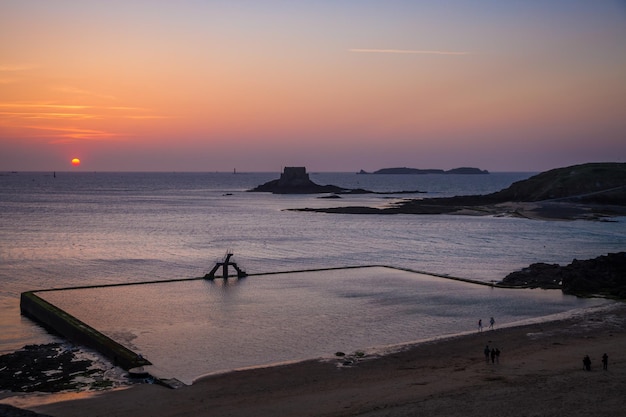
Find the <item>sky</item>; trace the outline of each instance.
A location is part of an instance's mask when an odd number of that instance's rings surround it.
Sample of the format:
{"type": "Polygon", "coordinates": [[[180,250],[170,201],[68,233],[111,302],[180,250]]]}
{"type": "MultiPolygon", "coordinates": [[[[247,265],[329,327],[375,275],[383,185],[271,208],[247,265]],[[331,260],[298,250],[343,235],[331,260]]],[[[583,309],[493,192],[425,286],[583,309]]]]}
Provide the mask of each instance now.
{"type": "Polygon", "coordinates": [[[346,172],[394,167],[450,169],[465,166],[496,171],[536,172],[588,162],[626,162],[626,0],[541,0],[348,1],[219,0],[0,0],[0,171],[199,171],[278,172],[285,166],[306,166],[308,171],[346,172]],[[77,167],[71,164],[73,157],[82,161],[77,167]]]}

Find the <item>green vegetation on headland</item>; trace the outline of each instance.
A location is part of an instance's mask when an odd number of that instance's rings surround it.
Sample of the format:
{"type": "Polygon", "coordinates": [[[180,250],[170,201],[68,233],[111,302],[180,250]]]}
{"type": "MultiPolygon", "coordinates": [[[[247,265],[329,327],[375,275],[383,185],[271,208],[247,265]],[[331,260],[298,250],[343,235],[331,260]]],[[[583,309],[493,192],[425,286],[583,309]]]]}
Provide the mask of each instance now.
{"type": "Polygon", "coordinates": [[[450,214],[473,215],[506,215],[529,218],[572,220],[577,219],[598,220],[616,216],[626,216],[626,163],[589,163],[568,167],[555,169],[538,174],[528,179],[516,182],[506,189],[486,195],[472,195],[441,198],[407,199],[384,208],[364,207],[360,206],[327,208],[306,208],[295,210],[331,213],[362,214],[450,214]]]}
{"type": "Polygon", "coordinates": [[[557,264],[535,263],[526,268],[507,275],[499,284],[508,286],[530,288],[562,289],[563,293],[581,296],[602,296],[622,299],[626,299],[626,252],[619,252],[597,257],[593,259],[580,261],[575,259],[569,265],[561,266],[557,264]]]}

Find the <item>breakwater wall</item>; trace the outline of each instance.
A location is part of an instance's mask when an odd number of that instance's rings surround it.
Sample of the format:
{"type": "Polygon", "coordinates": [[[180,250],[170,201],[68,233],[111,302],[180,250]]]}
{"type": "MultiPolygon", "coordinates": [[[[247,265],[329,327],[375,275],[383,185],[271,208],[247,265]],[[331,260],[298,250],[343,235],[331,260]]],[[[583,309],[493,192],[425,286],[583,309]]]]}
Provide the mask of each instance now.
{"type": "Polygon", "coordinates": [[[377,268],[375,267],[393,269],[413,273],[432,276],[435,277],[450,280],[485,286],[503,288],[520,288],[492,281],[489,282],[466,278],[452,276],[447,274],[441,274],[418,270],[409,268],[378,264],[372,264],[370,265],[363,265],[319,268],[290,270],[275,272],[269,272],[248,274],[248,276],[256,276],[273,275],[291,273],[297,273],[316,272],[337,270],[358,269],[377,268]]]}
{"type": "Polygon", "coordinates": [[[41,324],[47,329],[75,343],[94,349],[110,359],[114,364],[127,370],[141,366],[150,365],[150,362],[93,328],[64,311],[42,299],[34,291],[21,293],[20,305],[21,313],[26,316],[41,324]]]}

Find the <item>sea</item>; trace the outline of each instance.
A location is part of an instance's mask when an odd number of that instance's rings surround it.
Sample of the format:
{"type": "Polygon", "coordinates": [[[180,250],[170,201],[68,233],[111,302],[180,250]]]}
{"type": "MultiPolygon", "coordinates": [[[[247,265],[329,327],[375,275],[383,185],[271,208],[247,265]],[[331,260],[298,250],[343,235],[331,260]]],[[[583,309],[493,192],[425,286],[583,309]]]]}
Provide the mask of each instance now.
{"type": "Polygon", "coordinates": [[[356,205],[382,207],[407,198],[440,197],[491,193],[535,174],[528,172],[496,172],[485,175],[382,175],[347,173],[310,172],[314,183],[368,189],[382,194],[343,195],[332,199],[317,195],[283,195],[249,192],[254,187],[279,177],[281,173],[213,172],[196,173],[174,172],[0,172],[0,355],[28,345],[60,341],[57,337],[19,313],[19,296],[24,291],[164,280],[163,285],[114,287],[90,295],[89,302],[72,291],[58,291],[59,303],[126,344],[186,384],[205,374],[334,354],[338,351],[367,350],[475,331],[477,319],[495,316],[498,327],[596,307],[607,300],[575,298],[554,290],[506,290],[448,280],[445,275],[492,283],[508,274],[537,262],[564,264],[626,249],[626,217],[605,221],[542,221],[500,216],[328,214],[288,210],[356,205]],[[202,277],[227,254],[251,276],[244,279],[183,281],[171,284],[164,281],[202,277]],[[306,272],[295,271],[371,266],[375,267],[306,272]],[[131,315],[142,320],[123,321],[131,315]]]}

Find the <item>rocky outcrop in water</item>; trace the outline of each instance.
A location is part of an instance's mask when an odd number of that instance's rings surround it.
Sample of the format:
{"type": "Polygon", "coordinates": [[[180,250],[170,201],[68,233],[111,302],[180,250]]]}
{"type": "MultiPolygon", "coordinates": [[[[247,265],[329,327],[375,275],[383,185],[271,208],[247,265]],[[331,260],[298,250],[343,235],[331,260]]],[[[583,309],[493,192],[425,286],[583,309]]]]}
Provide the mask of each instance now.
{"type": "Polygon", "coordinates": [[[68,390],[75,390],[88,389],[92,390],[110,388],[116,384],[106,376],[107,369],[89,359],[80,357],[78,349],[72,349],[58,343],[40,345],[29,345],[15,352],[0,356],[0,390],[6,390],[16,392],[58,392],[68,390]]]}
{"type": "Polygon", "coordinates": [[[574,260],[569,265],[561,266],[557,264],[535,263],[526,268],[507,275],[499,284],[510,286],[534,288],[561,289],[565,294],[582,295],[600,295],[626,299],[626,252],[613,253],[588,260],[574,260]]]}
{"type": "Polygon", "coordinates": [[[349,190],[333,185],[319,185],[311,181],[305,167],[285,167],[279,179],[270,181],[256,187],[248,191],[255,192],[270,192],[276,194],[305,194],[328,193],[343,193],[349,190]]]}
{"type": "Polygon", "coordinates": [[[279,179],[270,181],[256,187],[247,191],[254,192],[270,192],[276,194],[316,194],[329,193],[337,195],[340,194],[412,194],[419,193],[422,191],[377,192],[361,189],[349,189],[332,185],[320,185],[311,181],[305,167],[285,167],[279,179]]]}

